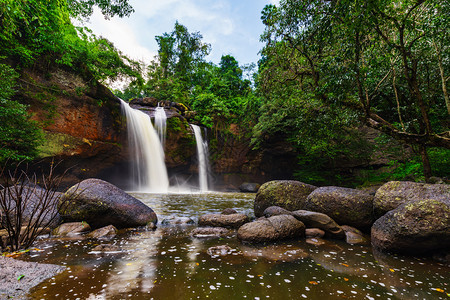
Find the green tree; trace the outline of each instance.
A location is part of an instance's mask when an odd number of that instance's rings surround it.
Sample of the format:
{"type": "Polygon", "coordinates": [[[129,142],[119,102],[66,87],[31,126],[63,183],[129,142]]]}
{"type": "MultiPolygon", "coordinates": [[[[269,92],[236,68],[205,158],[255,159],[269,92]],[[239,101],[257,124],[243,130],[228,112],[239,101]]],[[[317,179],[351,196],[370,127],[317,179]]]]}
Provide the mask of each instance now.
{"type": "Polygon", "coordinates": [[[9,159],[13,161],[30,160],[36,155],[36,148],[42,140],[42,133],[35,121],[32,121],[26,111],[26,106],[14,101],[10,100],[16,91],[15,88],[15,81],[18,75],[12,68],[4,64],[0,64],[0,79],[2,84],[0,84],[0,118],[1,122],[0,131],[0,165],[9,159]]]}
{"type": "Polygon", "coordinates": [[[263,53],[265,57],[260,86],[295,82],[304,91],[310,91],[318,105],[312,105],[315,109],[340,107],[343,111],[359,115],[363,123],[415,148],[421,153],[425,177],[432,175],[427,153],[427,147],[441,147],[450,148],[450,140],[448,130],[448,114],[442,97],[448,69],[449,55],[442,43],[449,31],[448,2],[435,0],[383,1],[322,1],[318,0],[300,1],[282,0],[279,7],[267,6],[262,13],[266,29],[262,37],[266,43],[263,53]],[[440,40],[437,50],[432,48],[435,40],[440,40]]]}

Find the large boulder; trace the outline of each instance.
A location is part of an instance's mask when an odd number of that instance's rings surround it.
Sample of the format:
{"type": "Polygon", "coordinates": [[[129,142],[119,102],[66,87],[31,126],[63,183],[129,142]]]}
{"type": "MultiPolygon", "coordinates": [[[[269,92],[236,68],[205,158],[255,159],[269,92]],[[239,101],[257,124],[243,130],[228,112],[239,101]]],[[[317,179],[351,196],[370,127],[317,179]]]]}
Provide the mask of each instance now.
{"type": "Polygon", "coordinates": [[[339,224],[346,224],[361,229],[368,229],[374,222],[372,202],[373,202],[373,196],[363,191],[347,188],[330,186],[328,187],[322,187],[315,190],[308,196],[304,206],[304,210],[314,211],[326,214],[339,224]]]}
{"type": "Polygon", "coordinates": [[[234,213],[236,214],[208,214],[200,216],[198,220],[198,225],[203,226],[233,228],[237,229],[238,228],[249,221],[249,217],[244,214],[234,213]]]}
{"type": "Polygon", "coordinates": [[[403,204],[412,201],[431,199],[441,200],[450,199],[450,185],[442,184],[429,184],[403,181],[392,181],[386,183],[378,189],[375,195],[373,203],[374,213],[377,219],[389,211],[394,209],[403,204]]]}
{"type": "Polygon", "coordinates": [[[150,223],[157,224],[157,217],[153,210],[137,199],[131,196],[112,184],[98,179],[87,179],[69,189],[63,196],[60,201],[59,210],[62,217],[66,222],[85,221],[89,223],[94,228],[98,228],[113,224],[116,228],[126,228],[131,227],[144,226],[150,223]]]}
{"type": "Polygon", "coordinates": [[[252,242],[267,242],[288,239],[304,237],[305,232],[305,228],[304,224],[296,219],[291,215],[279,215],[266,218],[260,218],[253,222],[245,224],[239,228],[237,236],[241,241],[252,242]]]}
{"type": "Polygon", "coordinates": [[[254,206],[255,217],[259,217],[263,216],[263,213],[266,208],[272,206],[278,206],[291,211],[296,210],[303,209],[304,203],[308,195],[316,189],[317,187],[297,181],[289,180],[278,180],[264,183],[259,189],[256,195],[254,206]]]}
{"type": "Polygon", "coordinates": [[[371,235],[372,246],[381,251],[411,254],[419,254],[428,252],[434,250],[450,248],[450,199],[442,201],[431,199],[425,199],[406,203],[401,205],[395,209],[390,211],[377,220],[372,226],[371,235]]]}

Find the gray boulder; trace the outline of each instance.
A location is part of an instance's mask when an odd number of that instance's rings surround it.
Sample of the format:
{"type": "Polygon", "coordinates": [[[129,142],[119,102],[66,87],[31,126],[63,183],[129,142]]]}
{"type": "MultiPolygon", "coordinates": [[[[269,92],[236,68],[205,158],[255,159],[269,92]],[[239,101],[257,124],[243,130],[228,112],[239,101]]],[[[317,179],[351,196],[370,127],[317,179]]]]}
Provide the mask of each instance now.
{"type": "Polygon", "coordinates": [[[198,220],[198,225],[201,226],[220,227],[229,228],[233,228],[237,229],[238,228],[249,221],[249,217],[246,215],[237,213],[235,214],[208,214],[200,216],[198,220]]]}
{"type": "Polygon", "coordinates": [[[304,237],[305,233],[305,227],[303,223],[299,221],[291,215],[278,215],[267,218],[260,218],[253,222],[245,224],[238,229],[237,237],[242,241],[259,243],[260,242],[267,242],[288,239],[304,237]]]}
{"type": "Polygon", "coordinates": [[[442,184],[430,184],[402,181],[392,181],[386,183],[378,189],[374,197],[373,206],[375,217],[378,218],[390,211],[407,202],[428,199],[432,199],[441,200],[450,199],[450,185],[442,184]]]}
{"type": "Polygon", "coordinates": [[[428,253],[433,250],[446,249],[450,248],[450,200],[441,201],[433,199],[426,199],[403,204],[387,213],[380,218],[373,224],[371,232],[371,239],[373,247],[380,251],[410,254],[415,254],[428,253]]]}
{"type": "Polygon", "coordinates": [[[86,237],[93,238],[112,238],[116,236],[118,232],[118,231],[113,225],[109,225],[95,230],[86,235],[88,236],[86,237]]]}
{"type": "Polygon", "coordinates": [[[363,191],[347,188],[330,186],[328,187],[322,187],[315,190],[308,196],[304,206],[305,210],[313,211],[323,213],[327,215],[339,224],[345,224],[356,227],[360,229],[368,229],[374,223],[373,210],[373,196],[363,191]]]}
{"type": "Polygon", "coordinates": [[[59,207],[59,211],[63,219],[70,222],[79,221],[86,221],[94,228],[98,228],[113,224],[116,228],[127,228],[131,227],[144,226],[150,223],[157,224],[157,217],[153,210],[137,199],[131,196],[112,184],[98,179],[88,179],[72,187],[65,193],[61,199],[59,207]]]}
{"type": "Polygon", "coordinates": [[[317,187],[297,181],[289,180],[277,180],[264,183],[259,189],[255,198],[254,208],[255,216],[259,217],[263,216],[263,213],[266,208],[272,206],[278,206],[290,211],[304,209],[304,204],[308,195],[317,188],[317,187]]]}

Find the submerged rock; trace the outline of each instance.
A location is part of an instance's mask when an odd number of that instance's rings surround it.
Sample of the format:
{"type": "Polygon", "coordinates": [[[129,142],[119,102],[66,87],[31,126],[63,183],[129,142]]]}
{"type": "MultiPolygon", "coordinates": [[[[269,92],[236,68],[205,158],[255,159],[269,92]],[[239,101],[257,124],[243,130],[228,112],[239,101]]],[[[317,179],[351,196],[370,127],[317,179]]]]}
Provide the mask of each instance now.
{"type": "Polygon", "coordinates": [[[52,234],[56,236],[64,236],[77,235],[88,232],[92,229],[91,228],[89,224],[85,222],[71,222],[69,223],[64,223],[59,226],[52,231],[52,234]]]}
{"type": "Polygon", "coordinates": [[[429,184],[403,181],[392,181],[386,183],[378,189],[375,195],[373,203],[373,207],[376,219],[380,217],[386,213],[396,208],[402,204],[413,201],[428,199],[432,199],[441,200],[450,199],[450,185],[442,184],[429,184]]]}
{"type": "Polygon", "coordinates": [[[192,219],[188,217],[180,217],[170,216],[166,218],[160,223],[163,225],[190,225],[195,224],[195,221],[192,219]]]}
{"type": "Polygon", "coordinates": [[[304,206],[306,210],[323,213],[327,215],[339,224],[345,224],[362,229],[370,228],[374,221],[373,212],[373,196],[362,191],[354,189],[330,186],[328,187],[322,187],[315,190],[308,196],[304,206]]]}
{"type": "Polygon", "coordinates": [[[245,224],[239,228],[237,237],[242,241],[251,242],[265,242],[304,237],[305,231],[305,227],[303,223],[299,221],[291,215],[278,215],[267,218],[260,218],[253,222],[245,224]]]}
{"type": "Polygon", "coordinates": [[[295,210],[304,209],[304,204],[308,195],[316,189],[317,187],[297,181],[289,180],[278,180],[264,183],[259,189],[256,195],[254,206],[255,217],[259,217],[263,216],[263,213],[266,208],[272,206],[278,206],[291,211],[295,210]]]}
{"type": "Polygon", "coordinates": [[[198,225],[201,226],[221,227],[230,228],[238,228],[249,221],[249,216],[242,214],[235,213],[237,214],[208,214],[200,216],[198,220],[198,225]]]}
{"type": "Polygon", "coordinates": [[[116,236],[118,231],[113,225],[109,225],[95,230],[91,232],[87,235],[87,237],[92,238],[111,238],[116,236]]]}
{"type": "Polygon", "coordinates": [[[216,246],[208,248],[206,253],[213,257],[224,256],[231,254],[231,253],[236,251],[236,249],[234,249],[227,245],[219,245],[221,246],[216,246]]]}
{"type": "Polygon", "coordinates": [[[150,223],[157,223],[157,217],[153,210],[137,199],[131,196],[112,184],[98,179],[88,179],[72,187],[65,193],[60,202],[59,209],[61,215],[65,221],[86,221],[94,228],[99,228],[109,225],[113,225],[118,228],[126,228],[131,227],[144,226],[150,223]]]}
{"type": "Polygon", "coordinates": [[[271,261],[290,262],[302,259],[309,257],[309,254],[299,247],[288,245],[282,245],[269,245],[264,247],[242,246],[241,249],[242,254],[244,257],[255,258],[262,258],[271,261]]]}
{"type": "Polygon", "coordinates": [[[226,228],[220,227],[201,227],[194,229],[191,233],[192,237],[200,238],[223,237],[228,235],[230,231],[226,228]]]}
{"type": "Polygon", "coordinates": [[[120,247],[116,245],[106,244],[100,244],[93,248],[92,251],[97,252],[119,252],[121,251],[120,247]]]}
{"type": "Polygon", "coordinates": [[[228,215],[233,214],[237,214],[237,211],[235,209],[231,208],[228,208],[224,209],[221,213],[221,214],[228,215]]]}
{"type": "Polygon", "coordinates": [[[371,235],[372,246],[381,251],[411,254],[420,254],[429,252],[433,250],[446,249],[450,248],[450,200],[442,201],[431,199],[427,199],[405,203],[395,209],[390,211],[377,220],[372,226],[371,235]]]}

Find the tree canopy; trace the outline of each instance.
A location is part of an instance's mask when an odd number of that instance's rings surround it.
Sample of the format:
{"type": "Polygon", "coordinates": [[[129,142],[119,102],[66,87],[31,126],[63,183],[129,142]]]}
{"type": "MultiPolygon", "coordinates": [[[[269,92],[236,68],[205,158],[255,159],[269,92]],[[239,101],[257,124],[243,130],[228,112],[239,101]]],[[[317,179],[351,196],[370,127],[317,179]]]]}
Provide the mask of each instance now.
{"type": "MultiPolygon", "coordinates": [[[[448,49],[449,23],[449,2],[436,0],[380,1],[327,1],[315,0],[301,1],[281,0],[279,7],[267,5],[262,13],[262,19],[267,28],[261,38],[266,44],[262,51],[263,57],[260,66],[260,87],[268,95],[267,99],[278,98],[286,106],[300,109],[299,117],[293,116],[292,120],[307,128],[299,131],[303,137],[298,139],[301,144],[310,137],[316,141],[305,146],[314,149],[316,143],[325,139],[316,136],[325,130],[329,138],[337,137],[339,133],[347,130],[355,118],[363,123],[415,148],[422,155],[425,177],[431,176],[431,169],[428,159],[427,148],[432,147],[450,148],[448,97],[446,89],[450,58],[448,49]],[[305,116],[314,121],[321,119],[322,130],[309,131],[312,127],[305,116]]],[[[261,136],[267,128],[274,128],[262,117],[258,126],[261,136]]],[[[273,105],[271,99],[266,105],[273,105]]]]}

